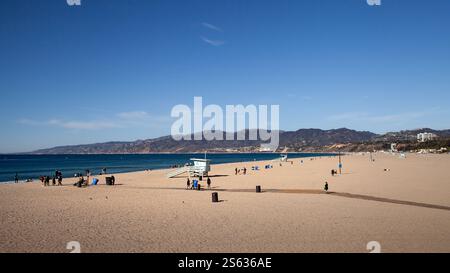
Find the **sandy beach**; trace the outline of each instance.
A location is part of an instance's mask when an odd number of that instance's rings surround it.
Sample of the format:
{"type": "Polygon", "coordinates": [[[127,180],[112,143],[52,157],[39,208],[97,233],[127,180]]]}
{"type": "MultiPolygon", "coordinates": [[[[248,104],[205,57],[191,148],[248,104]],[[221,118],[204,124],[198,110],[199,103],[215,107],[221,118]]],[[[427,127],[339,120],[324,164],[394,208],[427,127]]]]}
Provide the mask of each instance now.
{"type": "Polygon", "coordinates": [[[63,180],[64,186],[43,187],[40,183],[0,185],[0,252],[69,252],[65,245],[72,240],[80,242],[82,252],[368,252],[366,246],[369,241],[379,241],[382,252],[450,252],[450,155],[426,155],[408,154],[404,160],[397,155],[378,153],[373,156],[375,161],[371,162],[368,155],[347,155],[343,157],[343,174],[332,177],[329,170],[337,168],[337,158],[293,159],[293,164],[268,161],[212,165],[212,190],[185,190],[186,176],[169,179],[164,175],[170,170],[147,171],[115,175],[117,186],[106,186],[104,177],[99,177],[101,185],[84,188],[74,187],[75,178],[63,180]],[[211,191],[218,191],[220,203],[211,203],[211,191]],[[234,169],[247,167],[247,175],[235,175],[234,169]],[[325,180],[329,183],[330,193],[325,194],[323,190],[325,180]],[[261,185],[263,193],[255,193],[255,185],[261,185]],[[273,164],[273,169],[263,169],[266,164],[273,164]],[[259,166],[260,171],[252,171],[251,166],[259,166]]]}

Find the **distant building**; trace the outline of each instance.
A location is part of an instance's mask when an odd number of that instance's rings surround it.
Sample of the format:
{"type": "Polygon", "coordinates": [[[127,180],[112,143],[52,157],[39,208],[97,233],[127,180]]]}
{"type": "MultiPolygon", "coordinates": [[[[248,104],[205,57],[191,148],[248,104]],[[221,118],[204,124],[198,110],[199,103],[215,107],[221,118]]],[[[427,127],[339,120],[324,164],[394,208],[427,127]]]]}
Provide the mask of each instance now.
{"type": "Polygon", "coordinates": [[[437,136],[436,134],[424,132],[425,133],[419,133],[417,136],[417,141],[420,142],[425,142],[429,141],[434,140],[438,137],[437,136]]]}
{"type": "Polygon", "coordinates": [[[260,147],[259,150],[261,152],[270,152],[273,150],[269,147],[260,147]]]}

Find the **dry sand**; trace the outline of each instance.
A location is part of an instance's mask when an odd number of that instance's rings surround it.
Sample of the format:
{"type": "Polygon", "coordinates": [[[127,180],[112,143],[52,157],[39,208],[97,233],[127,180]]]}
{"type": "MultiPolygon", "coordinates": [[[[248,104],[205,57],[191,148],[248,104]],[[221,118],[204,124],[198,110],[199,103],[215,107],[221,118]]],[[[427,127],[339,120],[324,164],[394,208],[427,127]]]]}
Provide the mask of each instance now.
{"type": "MultiPolygon", "coordinates": [[[[344,170],[341,176],[331,177],[330,170],[337,167],[337,158],[302,159],[293,159],[293,163],[255,162],[212,165],[212,189],[218,191],[221,202],[211,203],[211,191],[184,191],[186,177],[167,179],[164,174],[169,170],[116,174],[117,185],[113,187],[104,185],[80,188],[73,187],[74,179],[66,179],[62,187],[44,187],[37,183],[0,185],[0,252],[70,252],[66,248],[67,241],[80,241],[82,252],[368,252],[366,246],[369,241],[379,241],[382,252],[450,252],[450,155],[408,155],[405,160],[393,155],[379,153],[374,156],[376,162],[370,162],[368,155],[348,155],[343,158],[344,170]],[[234,175],[234,167],[245,167],[249,170],[247,175],[234,175]],[[323,194],[324,181],[329,181],[331,194],[323,194]],[[261,185],[265,192],[259,194],[254,191],[256,185],[261,185]],[[268,170],[263,169],[265,164],[272,164],[275,168],[268,170]],[[260,171],[251,171],[251,165],[259,165],[260,171]]],[[[104,178],[99,179],[104,184],[104,178]]]]}

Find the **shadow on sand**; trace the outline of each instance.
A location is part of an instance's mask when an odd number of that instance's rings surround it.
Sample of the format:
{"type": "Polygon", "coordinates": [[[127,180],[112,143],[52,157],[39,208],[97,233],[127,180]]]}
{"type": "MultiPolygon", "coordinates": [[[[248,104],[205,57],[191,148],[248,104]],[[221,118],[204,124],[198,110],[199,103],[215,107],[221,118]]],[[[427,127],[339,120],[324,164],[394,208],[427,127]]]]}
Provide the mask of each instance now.
{"type": "MultiPolygon", "coordinates": [[[[372,201],[395,204],[412,206],[435,209],[445,210],[450,211],[450,207],[442,205],[431,204],[418,202],[409,201],[387,198],[366,195],[356,194],[341,192],[326,192],[322,190],[310,189],[265,189],[260,193],[274,193],[297,194],[323,194],[340,197],[363,200],[372,201]]],[[[229,192],[256,193],[254,189],[221,189],[214,187],[211,189],[201,189],[201,191],[209,191],[213,190],[219,192],[229,192]]],[[[144,188],[147,189],[174,190],[187,190],[184,188],[155,187],[153,188],[144,188]]]]}

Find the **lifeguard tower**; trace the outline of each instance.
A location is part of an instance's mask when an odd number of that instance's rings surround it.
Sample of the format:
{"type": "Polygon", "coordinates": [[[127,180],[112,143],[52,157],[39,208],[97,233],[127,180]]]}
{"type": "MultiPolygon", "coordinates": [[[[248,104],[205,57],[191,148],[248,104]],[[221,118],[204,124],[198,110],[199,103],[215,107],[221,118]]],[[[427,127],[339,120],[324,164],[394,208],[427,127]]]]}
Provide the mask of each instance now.
{"type": "Polygon", "coordinates": [[[192,164],[184,167],[179,168],[173,171],[172,171],[166,175],[167,178],[171,178],[175,177],[184,173],[188,173],[190,177],[192,176],[196,176],[200,177],[207,176],[210,171],[210,166],[211,160],[204,158],[206,159],[191,158],[192,164]]]}
{"type": "Polygon", "coordinates": [[[277,162],[287,162],[288,160],[288,154],[284,153],[283,153],[279,155],[281,156],[272,160],[272,161],[277,162]]]}

